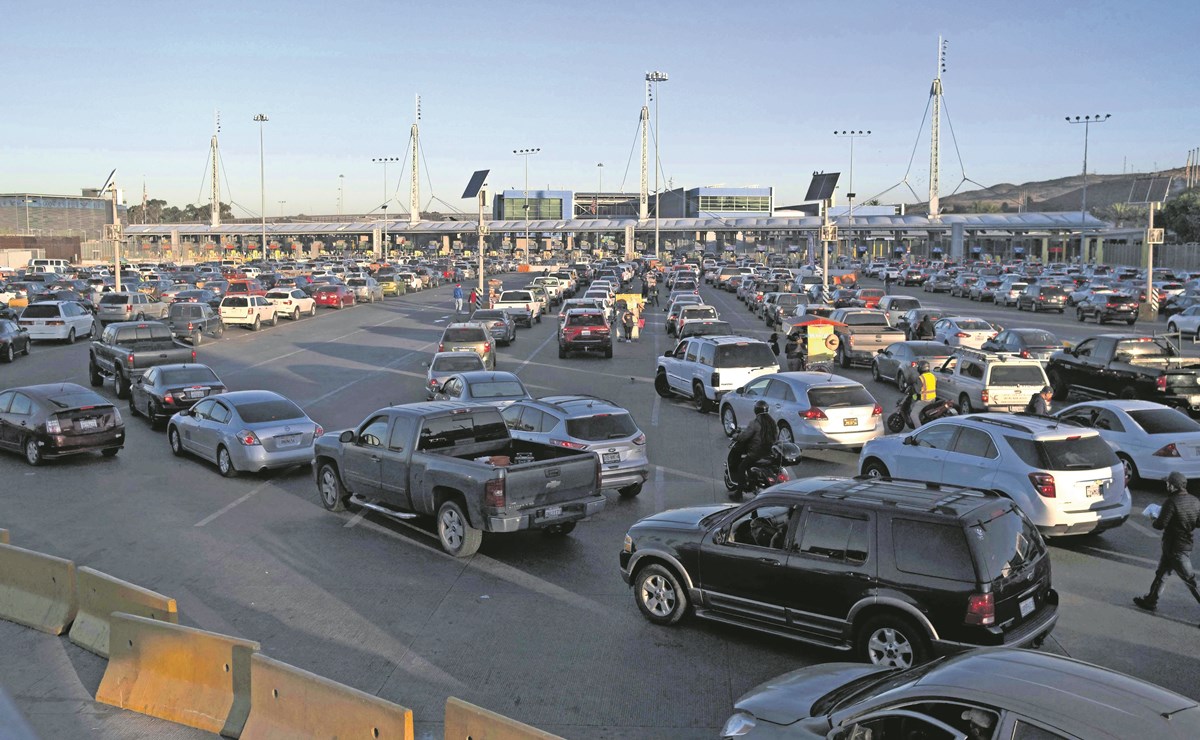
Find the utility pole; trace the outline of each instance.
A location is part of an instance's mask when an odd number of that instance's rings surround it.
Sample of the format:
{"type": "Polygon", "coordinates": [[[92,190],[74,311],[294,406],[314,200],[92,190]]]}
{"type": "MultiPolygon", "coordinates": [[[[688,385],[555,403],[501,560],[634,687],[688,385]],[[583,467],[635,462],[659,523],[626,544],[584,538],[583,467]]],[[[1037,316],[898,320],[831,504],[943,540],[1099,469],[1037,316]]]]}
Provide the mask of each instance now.
{"type": "Polygon", "coordinates": [[[932,98],[929,203],[928,215],[930,219],[937,219],[940,211],[940,102],[943,91],[941,77],[945,70],[946,50],[948,42],[939,36],[937,74],[932,84],[930,94],[932,98]]]}
{"type": "Polygon", "coordinates": [[[644,221],[648,219],[648,148],[649,122],[649,84],[646,88],[646,103],[642,107],[640,116],[641,138],[641,160],[639,202],[639,221],[644,221]]]}
{"type": "Polygon", "coordinates": [[[337,206],[337,210],[339,221],[343,215],[344,197],[344,174],[339,174],[338,202],[337,206]]]}
{"type": "Polygon", "coordinates": [[[525,222],[525,236],[526,240],[525,245],[527,261],[531,256],[530,247],[530,230],[529,223],[530,215],[528,175],[528,171],[529,157],[538,154],[541,148],[527,148],[525,149],[513,150],[513,153],[524,158],[525,180],[523,203],[525,222]]]}
{"type": "Polygon", "coordinates": [[[655,231],[654,256],[656,260],[660,259],[660,235],[659,231],[660,211],[660,193],[658,181],[660,167],[659,150],[660,133],[659,118],[658,83],[668,81],[667,73],[659,71],[654,71],[646,74],[647,82],[653,84],[653,88],[655,107],[655,135],[654,139],[655,147],[655,231]]]}
{"type": "MultiPolygon", "coordinates": [[[[1112,114],[1097,115],[1066,117],[1066,121],[1070,124],[1083,124],[1085,128],[1085,141],[1083,161],[1083,176],[1080,220],[1080,258],[1081,262],[1087,258],[1086,229],[1086,215],[1088,172],[1088,144],[1090,124],[1106,122],[1112,114]]],[[[1153,216],[1153,206],[1150,213],[1152,222],[1153,216]]],[[[1063,258],[1066,259],[1065,248],[1063,258]]]]}
{"type": "Polygon", "coordinates": [[[220,197],[219,174],[219,150],[218,137],[220,130],[219,111],[216,115],[215,133],[212,137],[210,147],[212,176],[211,181],[211,205],[210,224],[214,231],[214,238],[220,239],[215,234],[215,230],[220,224],[220,197]]]}
{"type": "Polygon", "coordinates": [[[847,242],[850,247],[851,259],[858,257],[854,252],[853,233],[853,204],[856,194],[853,187],[854,157],[854,139],[872,135],[870,130],[865,131],[845,130],[841,131],[834,131],[834,136],[850,138],[850,151],[849,188],[847,195],[849,209],[847,225],[847,242]]]}
{"type": "Polygon", "coordinates": [[[263,135],[263,124],[270,119],[265,115],[260,113],[255,116],[253,120],[260,124],[260,202],[261,224],[261,248],[263,261],[266,262],[267,258],[267,247],[265,221],[265,177],[264,158],[263,135]]]}
{"type": "Polygon", "coordinates": [[[383,212],[383,250],[385,254],[390,251],[387,246],[388,238],[388,227],[387,212],[389,197],[388,191],[387,168],[388,163],[402,161],[397,157],[380,157],[376,158],[372,158],[371,162],[383,164],[383,190],[384,200],[381,208],[383,212]]]}
{"type": "Polygon", "coordinates": [[[419,123],[421,115],[420,96],[416,95],[415,118],[411,131],[412,151],[411,185],[410,190],[410,224],[415,225],[420,221],[419,188],[419,123]]]}

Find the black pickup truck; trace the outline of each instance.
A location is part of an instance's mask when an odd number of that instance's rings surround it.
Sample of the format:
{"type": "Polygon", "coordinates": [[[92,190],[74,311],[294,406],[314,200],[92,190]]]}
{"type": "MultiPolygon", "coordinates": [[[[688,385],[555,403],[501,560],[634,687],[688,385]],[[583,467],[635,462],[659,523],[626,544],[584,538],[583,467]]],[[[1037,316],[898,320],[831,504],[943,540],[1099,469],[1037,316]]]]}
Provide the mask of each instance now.
{"type": "Polygon", "coordinates": [[[113,378],[117,397],[121,399],[129,398],[132,381],[151,367],[169,364],[192,363],[196,362],[196,353],[193,348],[174,339],[170,326],[161,322],[135,322],[108,323],[99,339],[92,342],[89,354],[89,376],[92,387],[100,387],[106,378],[113,378]]]}
{"type": "Polygon", "coordinates": [[[1193,415],[1200,415],[1200,362],[1181,357],[1180,352],[1166,339],[1147,335],[1114,333],[1101,335],[1085,339],[1073,347],[1055,352],[1047,363],[1046,371],[1056,400],[1065,400],[1070,392],[1092,397],[1149,400],[1180,409],[1193,415]]]}
{"type": "Polygon", "coordinates": [[[539,528],[550,534],[565,535],[574,529],[576,522],[603,510],[606,500],[600,492],[601,458],[594,452],[579,452],[550,445],[512,439],[498,408],[457,402],[427,402],[393,406],[374,412],[355,428],[319,436],[314,445],[314,471],[321,502],[329,511],[340,511],[349,503],[399,519],[433,514],[437,535],[444,550],[455,557],[469,557],[479,549],[483,532],[509,532],[539,528]]]}

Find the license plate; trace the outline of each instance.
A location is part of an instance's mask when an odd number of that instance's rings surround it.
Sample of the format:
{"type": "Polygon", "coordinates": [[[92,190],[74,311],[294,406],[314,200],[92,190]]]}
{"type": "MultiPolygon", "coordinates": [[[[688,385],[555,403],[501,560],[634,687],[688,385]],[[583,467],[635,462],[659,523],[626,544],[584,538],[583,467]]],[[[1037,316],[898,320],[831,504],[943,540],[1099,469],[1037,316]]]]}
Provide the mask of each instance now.
{"type": "Polygon", "coordinates": [[[858,426],[859,420],[856,418],[847,418],[843,420],[843,426],[848,427],[858,426]]]}
{"type": "Polygon", "coordinates": [[[1020,602],[1019,607],[1021,616],[1026,617],[1034,611],[1035,604],[1034,599],[1031,597],[1020,602]]]}
{"type": "Polygon", "coordinates": [[[562,506],[546,507],[542,512],[542,518],[547,519],[556,518],[562,515],[562,506]]]}
{"type": "Polygon", "coordinates": [[[453,351],[460,352],[474,352],[474,349],[470,347],[457,347],[452,349],[453,351]]]}
{"type": "Polygon", "coordinates": [[[602,453],[602,462],[605,464],[614,464],[620,462],[620,457],[619,453],[615,452],[608,453],[602,453]]]}
{"type": "Polygon", "coordinates": [[[587,330],[583,330],[582,332],[581,330],[581,336],[589,336],[591,335],[591,331],[587,330]]]}
{"type": "Polygon", "coordinates": [[[206,395],[206,391],[202,390],[192,390],[185,393],[185,398],[198,398],[202,397],[206,395]]]}
{"type": "Polygon", "coordinates": [[[79,428],[84,431],[93,430],[98,429],[98,421],[95,419],[79,419],[79,428]]]}
{"type": "Polygon", "coordinates": [[[1086,496],[1090,498],[1095,497],[1099,497],[1101,494],[1101,485],[1097,483],[1092,483],[1085,486],[1085,490],[1086,496]]]}
{"type": "Polygon", "coordinates": [[[292,435],[280,436],[276,437],[276,442],[277,446],[282,447],[294,446],[299,444],[301,437],[298,433],[292,435]]]}

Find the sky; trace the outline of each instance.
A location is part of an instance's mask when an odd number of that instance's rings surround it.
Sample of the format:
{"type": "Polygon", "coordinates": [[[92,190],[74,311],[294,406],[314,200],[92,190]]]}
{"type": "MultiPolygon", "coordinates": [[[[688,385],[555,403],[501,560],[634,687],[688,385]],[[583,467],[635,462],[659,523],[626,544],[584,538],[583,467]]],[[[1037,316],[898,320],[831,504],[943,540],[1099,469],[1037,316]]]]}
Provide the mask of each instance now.
{"type": "Polygon", "coordinates": [[[882,192],[883,202],[912,202],[929,194],[929,87],[937,71],[938,35],[947,38],[941,179],[943,197],[967,178],[988,185],[1064,177],[1082,172],[1084,126],[1067,125],[1065,116],[1112,114],[1103,125],[1090,127],[1088,171],[1106,174],[1183,166],[1188,150],[1200,145],[1199,60],[1193,49],[1200,8],[1196,0],[948,2],[676,1],[591,3],[537,0],[428,2],[349,0],[340,3],[272,0],[96,3],[68,0],[58,3],[9,3],[0,35],[9,70],[0,86],[0,192],[70,194],[101,185],[112,168],[129,204],[140,202],[142,190],[173,205],[208,203],[208,145],[219,110],[223,197],[240,217],[258,216],[262,197],[267,215],[337,214],[340,188],[345,213],[408,211],[409,143],[416,94],[421,96],[421,208],[473,210],[461,193],[473,170],[490,168],[489,189],[524,189],[527,163],[529,187],[577,190],[638,191],[638,120],[650,69],[669,73],[650,109],[657,126],[662,186],[774,186],[777,206],[801,201],[813,171],[841,171],[844,192],[849,189],[850,142],[834,130],[870,130],[854,145],[853,184],[859,202],[882,192]],[[259,194],[260,112],[270,118],[261,128],[266,187],[259,194]],[[398,156],[386,171],[371,159],[398,156]],[[512,152],[527,147],[541,150],[527,159],[512,152]]]}

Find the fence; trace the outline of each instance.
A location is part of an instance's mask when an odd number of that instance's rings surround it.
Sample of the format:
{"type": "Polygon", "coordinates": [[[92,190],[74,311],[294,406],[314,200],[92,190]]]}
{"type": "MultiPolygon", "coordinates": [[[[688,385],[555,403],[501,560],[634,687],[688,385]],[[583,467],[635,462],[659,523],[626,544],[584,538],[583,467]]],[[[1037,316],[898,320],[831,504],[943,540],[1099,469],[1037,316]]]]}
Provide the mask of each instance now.
{"type": "MultiPolygon", "coordinates": [[[[1154,251],[1154,267],[1159,267],[1189,271],[1200,271],[1200,244],[1196,243],[1172,244],[1158,245],[1154,251]]],[[[1143,265],[1143,249],[1141,244],[1106,244],[1104,248],[1104,260],[1106,264],[1139,267],[1143,265]]]]}

